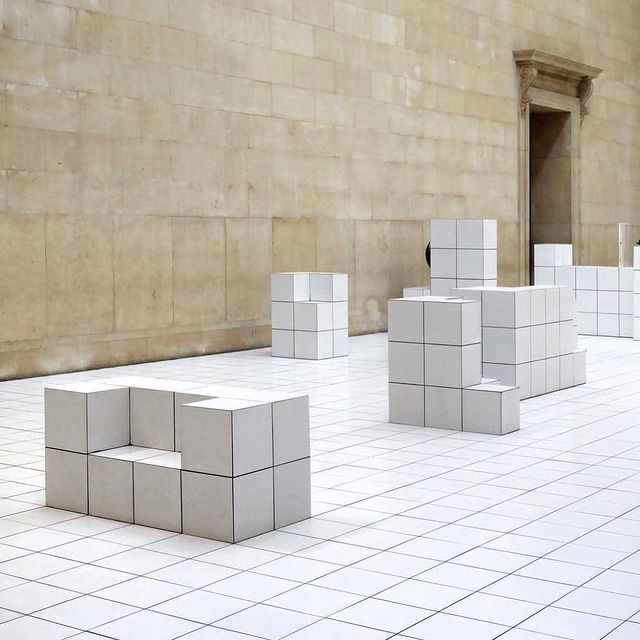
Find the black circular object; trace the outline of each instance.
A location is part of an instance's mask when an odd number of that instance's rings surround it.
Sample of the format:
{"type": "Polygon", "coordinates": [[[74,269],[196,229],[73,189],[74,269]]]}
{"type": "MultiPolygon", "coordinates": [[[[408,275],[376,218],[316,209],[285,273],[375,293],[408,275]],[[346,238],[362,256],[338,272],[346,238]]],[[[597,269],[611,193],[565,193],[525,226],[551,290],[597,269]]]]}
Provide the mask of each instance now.
{"type": "Polygon", "coordinates": [[[426,247],[425,250],[425,259],[429,268],[431,267],[431,242],[429,242],[426,247]]]}

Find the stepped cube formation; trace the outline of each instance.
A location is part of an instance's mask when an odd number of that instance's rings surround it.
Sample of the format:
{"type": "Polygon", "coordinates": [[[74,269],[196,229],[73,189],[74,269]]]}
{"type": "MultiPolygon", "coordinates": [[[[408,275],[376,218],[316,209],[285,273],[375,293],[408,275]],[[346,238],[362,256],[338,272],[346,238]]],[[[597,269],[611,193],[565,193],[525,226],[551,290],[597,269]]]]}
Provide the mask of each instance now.
{"type": "Polygon", "coordinates": [[[272,355],[278,357],[309,359],[324,359],[348,355],[348,275],[339,273],[290,272],[271,274],[272,355]]]}
{"type": "Polygon", "coordinates": [[[45,388],[46,502],[47,506],[225,541],[236,542],[310,517],[310,465],[308,396],[291,396],[277,393],[219,386],[200,387],[175,381],[128,377],[45,388]]]}
{"type": "Polygon", "coordinates": [[[501,435],[519,429],[519,391],[517,387],[495,384],[495,380],[483,381],[481,375],[481,306],[479,301],[430,296],[419,298],[390,299],[388,308],[389,332],[389,421],[397,423],[501,435]]]}
{"type": "MultiPolygon", "coordinates": [[[[539,244],[534,246],[534,278],[536,284],[553,284],[569,287],[576,296],[578,333],[588,335],[640,338],[640,323],[635,321],[634,295],[640,294],[640,277],[636,276],[634,270],[640,270],[640,255],[637,251],[638,247],[634,247],[634,267],[572,266],[572,246],[568,244],[539,244]],[[634,325],[638,327],[638,332],[634,332],[634,325]]],[[[638,305],[637,317],[640,317],[640,305],[638,305]]]]}
{"type": "Polygon", "coordinates": [[[586,379],[586,351],[577,349],[577,333],[574,321],[575,304],[572,292],[569,288],[561,286],[533,286],[529,287],[483,287],[454,289],[453,294],[482,302],[482,371],[485,376],[498,378],[507,384],[519,386],[520,398],[524,399],[585,383],[586,379]]]}

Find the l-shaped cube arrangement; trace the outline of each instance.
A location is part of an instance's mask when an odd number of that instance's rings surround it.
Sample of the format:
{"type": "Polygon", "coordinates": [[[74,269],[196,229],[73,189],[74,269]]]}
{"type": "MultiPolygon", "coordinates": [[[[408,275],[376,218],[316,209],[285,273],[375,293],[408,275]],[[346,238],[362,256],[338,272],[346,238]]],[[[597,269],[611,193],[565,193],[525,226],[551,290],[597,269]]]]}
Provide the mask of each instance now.
{"type": "Polygon", "coordinates": [[[271,274],[272,355],[276,357],[307,359],[324,359],[348,355],[348,275],[343,273],[307,272],[283,272],[271,274]]]}
{"type": "Polygon", "coordinates": [[[571,289],[576,298],[578,334],[587,335],[640,338],[640,304],[635,303],[634,296],[640,297],[640,247],[634,247],[634,267],[588,266],[573,266],[572,244],[536,244],[534,248],[534,277],[536,284],[553,284],[565,286],[571,289]]]}
{"type": "Polygon", "coordinates": [[[218,385],[196,386],[192,383],[146,378],[125,377],[96,381],[45,388],[45,466],[47,506],[234,543],[310,517],[310,475],[309,404],[307,395],[297,396],[218,385]]]}

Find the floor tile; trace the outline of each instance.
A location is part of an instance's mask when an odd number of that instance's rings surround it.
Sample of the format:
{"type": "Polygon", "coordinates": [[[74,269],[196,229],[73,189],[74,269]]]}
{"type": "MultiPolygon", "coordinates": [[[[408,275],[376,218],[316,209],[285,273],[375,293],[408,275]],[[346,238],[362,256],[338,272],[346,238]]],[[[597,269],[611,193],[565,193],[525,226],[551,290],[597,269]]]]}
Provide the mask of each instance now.
{"type": "Polygon", "coordinates": [[[150,611],[141,611],[96,628],[94,632],[119,640],[172,640],[197,629],[200,625],[196,623],[150,611]]]}
{"type": "Polygon", "coordinates": [[[426,618],[434,612],[423,608],[419,608],[402,604],[372,598],[362,601],[332,616],[332,618],[340,621],[367,626],[383,631],[393,632],[397,633],[409,627],[426,618]]]}
{"type": "Polygon", "coordinates": [[[242,633],[258,635],[269,640],[276,640],[284,637],[317,621],[318,617],[265,605],[257,605],[251,608],[232,615],[218,622],[215,626],[242,633]]]}

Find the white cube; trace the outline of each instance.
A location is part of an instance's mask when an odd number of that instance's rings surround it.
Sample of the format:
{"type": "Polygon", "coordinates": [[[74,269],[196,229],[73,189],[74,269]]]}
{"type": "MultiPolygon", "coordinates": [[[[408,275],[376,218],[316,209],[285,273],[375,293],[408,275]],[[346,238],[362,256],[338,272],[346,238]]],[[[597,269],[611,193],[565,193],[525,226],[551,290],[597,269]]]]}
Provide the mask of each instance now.
{"type": "Polygon", "coordinates": [[[180,457],[180,453],[167,453],[160,456],[133,462],[134,512],[133,521],[139,525],[180,532],[182,528],[182,511],[180,457]]]}
{"type": "Polygon", "coordinates": [[[388,301],[388,334],[389,340],[395,341],[424,343],[424,317],[423,313],[424,307],[422,300],[404,299],[392,299],[388,301]]]}
{"type": "MultiPolygon", "coordinates": [[[[458,252],[454,249],[436,249],[432,248],[431,253],[431,275],[432,279],[436,278],[453,279],[457,278],[456,257],[458,252]]],[[[438,295],[435,291],[433,295],[438,295]]],[[[433,288],[433,280],[432,282],[432,290],[433,288]]]]}
{"type": "Polygon", "coordinates": [[[527,288],[510,288],[487,289],[482,291],[482,326],[517,328],[531,326],[531,290],[527,288]]]}
{"type": "Polygon", "coordinates": [[[88,513],[88,482],[87,455],[58,449],[45,448],[45,504],[49,507],[82,513],[88,513]]]}
{"type": "Polygon", "coordinates": [[[561,286],[559,292],[560,305],[559,306],[559,317],[560,321],[566,321],[575,319],[576,307],[576,300],[574,291],[567,287],[561,286]]]}
{"type": "Polygon", "coordinates": [[[424,389],[425,397],[424,401],[425,411],[425,426],[433,428],[457,430],[462,430],[462,389],[456,388],[425,386],[424,389]]]}
{"type": "Polygon", "coordinates": [[[517,364],[528,362],[531,360],[531,327],[526,326],[516,329],[512,328],[494,327],[484,327],[483,331],[482,358],[483,362],[494,363],[517,364]]]}
{"type": "Polygon", "coordinates": [[[550,393],[560,389],[560,357],[550,357],[545,360],[545,392],[550,393]]]}
{"type": "Polygon", "coordinates": [[[518,430],[520,426],[520,391],[517,387],[500,385],[481,384],[463,390],[463,431],[482,433],[497,435],[503,435],[518,430]]]}
{"type": "Polygon", "coordinates": [[[333,341],[333,357],[338,357],[347,356],[349,352],[349,348],[348,329],[336,329],[332,331],[333,341]]]}
{"type": "Polygon", "coordinates": [[[185,405],[183,409],[184,422],[181,426],[182,452],[182,468],[189,471],[233,477],[263,469],[273,465],[273,454],[272,417],[270,403],[265,402],[226,398],[216,398],[185,405]]]}
{"type": "MultiPolygon", "coordinates": [[[[558,265],[558,261],[556,253],[556,249],[557,245],[553,244],[534,244],[534,263],[535,267],[554,267],[558,265]]],[[[538,284],[537,279],[535,284],[538,284]]]]}
{"type": "Polygon", "coordinates": [[[576,350],[573,355],[574,357],[574,384],[577,385],[586,383],[586,350],[576,350]]]}
{"type": "Polygon", "coordinates": [[[570,354],[577,349],[577,332],[572,320],[564,321],[559,323],[559,349],[560,355],[570,354]]]}
{"type": "Polygon", "coordinates": [[[294,326],[294,302],[271,302],[271,323],[272,329],[293,330],[294,326]]]}
{"type": "Polygon", "coordinates": [[[45,446],[80,453],[86,453],[125,445],[129,443],[129,389],[95,382],[84,382],[45,388],[45,446]]]}
{"type": "Polygon", "coordinates": [[[273,330],[272,332],[272,343],[271,350],[272,356],[277,357],[294,358],[294,330],[273,330]]]}
{"type": "Polygon", "coordinates": [[[576,308],[579,313],[597,313],[598,309],[598,292],[594,290],[576,290],[576,308]]]}
{"type": "Polygon", "coordinates": [[[271,300],[279,302],[293,302],[309,300],[310,288],[309,273],[305,272],[285,272],[281,273],[275,273],[271,274],[271,300]]]}
{"type": "Polygon", "coordinates": [[[545,323],[554,322],[558,322],[560,319],[560,288],[556,286],[550,286],[545,288],[545,323]]]}
{"type": "Polygon", "coordinates": [[[452,290],[458,286],[458,280],[455,278],[437,278],[432,275],[431,284],[431,296],[450,296],[452,290]]]}
{"type": "Polygon", "coordinates": [[[597,313],[597,336],[619,337],[619,315],[617,314],[597,313]]]}
{"type": "Polygon", "coordinates": [[[530,288],[530,293],[531,299],[530,303],[531,325],[535,325],[544,324],[546,321],[546,292],[547,286],[539,286],[537,285],[530,288]]]}
{"type": "Polygon", "coordinates": [[[530,328],[531,346],[530,350],[531,360],[539,360],[544,359],[547,355],[546,341],[547,337],[546,325],[542,324],[543,325],[535,325],[530,328]]]}
{"type": "Polygon", "coordinates": [[[497,224],[496,220],[488,219],[456,219],[456,245],[458,249],[497,249],[497,224]]]}
{"type": "Polygon", "coordinates": [[[308,395],[295,396],[274,398],[272,405],[273,442],[273,464],[278,465],[309,457],[310,451],[309,400],[308,395]]]}
{"type": "Polygon", "coordinates": [[[598,290],[597,295],[597,314],[619,314],[619,291],[598,290]]]}
{"type": "Polygon", "coordinates": [[[631,267],[620,267],[619,270],[619,290],[626,292],[633,292],[634,269],[631,267]]]}
{"type": "Polygon", "coordinates": [[[556,285],[556,268],[548,266],[534,266],[534,285],[556,285]]]}
{"type": "Polygon", "coordinates": [[[273,481],[273,467],[234,478],[182,471],[182,483],[183,533],[196,536],[200,536],[233,543],[273,530],[274,526],[273,481]]]}
{"type": "Polygon", "coordinates": [[[531,396],[531,363],[524,363],[519,365],[503,364],[493,364],[487,363],[483,365],[483,375],[498,379],[503,385],[514,386],[518,387],[520,391],[520,399],[524,399],[531,396]]]}
{"type": "Polygon", "coordinates": [[[418,426],[424,426],[425,404],[424,387],[419,385],[412,385],[396,383],[389,383],[388,387],[389,395],[389,422],[394,423],[418,426]]]}
{"type": "Polygon", "coordinates": [[[294,352],[296,358],[305,359],[324,359],[333,357],[333,330],[315,332],[309,331],[294,331],[294,352]]]}
{"type": "Polygon", "coordinates": [[[388,347],[388,364],[389,382],[398,383],[420,385],[424,385],[424,345],[417,343],[395,342],[389,340],[388,347]]]}
{"type": "Polygon", "coordinates": [[[555,280],[554,284],[561,286],[569,287],[571,290],[575,290],[575,267],[571,266],[561,266],[555,268],[555,280]]]}
{"type": "Polygon", "coordinates": [[[174,391],[138,388],[130,388],[131,404],[131,445],[169,450],[174,450],[175,446],[174,413],[174,391]]]}
{"type": "Polygon", "coordinates": [[[531,370],[531,396],[534,397],[546,393],[547,386],[546,381],[546,359],[534,361],[530,362],[531,370]]]}
{"type": "Polygon", "coordinates": [[[622,291],[619,294],[619,313],[622,315],[633,315],[633,298],[634,294],[632,292],[622,291]]]}
{"type": "Polygon", "coordinates": [[[274,514],[275,528],[280,528],[310,517],[311,513],[310,478],[310,457],[273,467],[273,484],[274,514]]]}
{"type": "Polygon", "coordinates": [[[314,301],[324,301],[329,302],[348,301],[348,275],[343,273],[331,273],[313,272],[309,274],[310,284],[309,300],[314,301]]]}
{"type": "Polygon", "coordinates": [[[597,287],[598,291],[619,291],[619,269],[616,267],[596,267],[597,277],[597,287]]]}
{"type": "Polygon", "coordinates": [[[89,515],[127,522],[133,522],[133,477],[132,460],[125,457],[109,457],[109,454],[100,452],[89,455],[88,459],[89,515]]]}
{"type": "Polygon", "coordinates": [[[297,331],[311,331],[315,332],[333,330],[333,304],[329,302],[304,301],[294,303],[294,329],[297,331]]]}
{"type": "Polygon", "coordinates": [[[403,298],[428,296],[431,295],[431,291],[429,287],[404,287],[403,290],[403,298]]]}
{"type": "Polygon", "coordinates": [[[559,361],[560,389],[565,389],[574,386],[574,357],[573,353],[569,353],[560,356],[559,361]]]}
{"type": "Polygon", "coordinates": [[[458,249],[456,253],[456,271],[458,280],[473,279],[494,279],[497,275],[497,254],[495,250],[467,249],[458,249]]]}
{"type": "Polygon", "coordinates": [[[432,251],[435,249],[455,249],[457,245],[456,236],[457,236],[456,227],[456,219],[434,219],[430,221],[430,238],[432,251]]]}
{"type": "Polygon", "coordinates": [[[545,357],[557,357],[560,353],[560,322],[552,322],[545,325],[545,357]]]}
{"type": "Polygon", "coordinates": [[[577,315],[577,321],[578,333],[582,335],[598,335],[598,313],[588,313],[579,311],[577,315]]]}
{"type": "Polygon", "coordinates": [[[481,339],[481,304],[475,301],[459,299],[445,300],[432,300],[426,299],[424,303],[424,342],[432,344],[463,345],[479,343],[481,339]]]}
{"type": "Polygon", "coordinates": [[[620,314],[619,317],[619,333],[620,337],[633,337],[633,315],[627,314],[620,314]]]}
{"type": "Polygon", "coordinates": [[[597,290],[597,267],[589,266],[577,266],[575,269],[576,283],[575,285],[576,289],[591,290],[597,290]]]}
{"type": "Polygon", "coordinates": [[[466,345],[461,347],[457,346],[424,344],[424,359],[425,385],[458,388],[479,384],[481,380],[482,369],[481,360],[481,344],[466,345]]]}
{"type": "Polygon", "coordinates": [[[336,302],[332,303],[332,309],[333,323],[331,328],[335,330],[340,329],[348,329],[348,321],[349,317],[348,310],[348,302],[336,302]]]}
{"type": "Polygon", "coordinates": [[[176,392],[174,395],[174,409],[175,423],[174,427],[175,431],[175,451],[181,451],[181,426],[184,420],[184,405],[194,403],[199,401],[216,397],[216,395],[211,393],[202,392],[198,389],[194,389],[193,391],[187,392],[176,392]]]}

